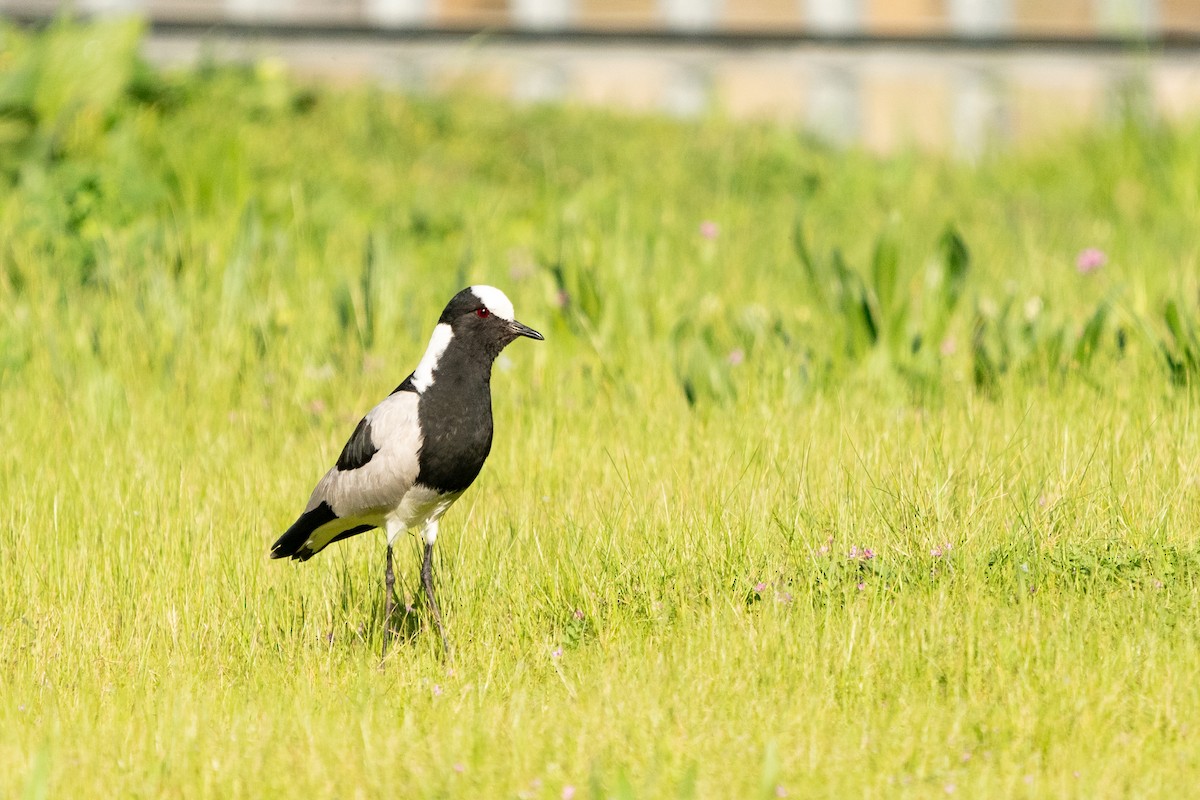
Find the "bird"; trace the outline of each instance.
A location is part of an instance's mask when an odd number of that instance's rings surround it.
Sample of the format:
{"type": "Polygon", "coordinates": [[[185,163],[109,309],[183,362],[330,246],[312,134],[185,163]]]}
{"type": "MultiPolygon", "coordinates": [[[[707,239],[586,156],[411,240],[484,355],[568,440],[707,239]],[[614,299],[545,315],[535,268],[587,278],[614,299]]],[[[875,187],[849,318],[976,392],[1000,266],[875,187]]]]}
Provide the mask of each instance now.
{"type": "Polygon", "coordinates": [[[491,376],[493,363],[506,346],[520,337],[543,341],[543,334],[515,320],[513,304],[499,288],[476,284],[459,291],[443,309],[424,354],[412,373],[359,421],[334,464],[317,483],[302,514],[271,546],[270,557],[304,562],[334,543],[377,528],[386,534],[384,658],[388,653],[390,624],[395,607],[393,545],[399,534],[417,528],[424,545],[421,582],[447,658],[451,651],[434,594],[432,554],[442,516],[477,478],[490,452],[493,439],[491,376]]]}

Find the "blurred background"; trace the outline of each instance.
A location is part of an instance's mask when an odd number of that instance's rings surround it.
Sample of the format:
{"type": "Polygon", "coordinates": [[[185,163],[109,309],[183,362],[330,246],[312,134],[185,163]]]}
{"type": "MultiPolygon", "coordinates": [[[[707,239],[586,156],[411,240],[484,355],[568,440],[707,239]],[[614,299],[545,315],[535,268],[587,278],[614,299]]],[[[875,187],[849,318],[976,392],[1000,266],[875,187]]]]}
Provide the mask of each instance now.
{"type": "MultiPolygon", "coordinates": [[[[71,9],[86,16],[137,14],[151,22],[144,53],[158,65],[181,65],[212,57],[225,60],[276,60],[299,73],[346,80],[366,78],[417,92],[469,88],[527,103],[565,101],[692,117],[714,114],[787,122],[837,144],[860,145],[881,154],[912,147],[971,158],[994,147],[1038,141],[1131,113],[1165,119],[1195,116],[1200,109],[1200,0],[626,0],[82,0],[71,9]]],[[[36,24],[63,12],[65,6],[52,0],[0,0],[0,16],[36,24]]]]}

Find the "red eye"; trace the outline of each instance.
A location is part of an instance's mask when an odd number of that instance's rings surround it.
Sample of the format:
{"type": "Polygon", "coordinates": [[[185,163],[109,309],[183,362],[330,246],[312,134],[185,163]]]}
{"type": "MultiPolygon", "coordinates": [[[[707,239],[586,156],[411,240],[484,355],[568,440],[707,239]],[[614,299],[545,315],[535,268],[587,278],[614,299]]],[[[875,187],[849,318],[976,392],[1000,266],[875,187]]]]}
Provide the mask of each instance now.
{"type": "Polygon", "coordinates": [[[485,307],[481,307],[474,312],[480,318],[487,319],[490,315],[490,311],[485,307]]]}

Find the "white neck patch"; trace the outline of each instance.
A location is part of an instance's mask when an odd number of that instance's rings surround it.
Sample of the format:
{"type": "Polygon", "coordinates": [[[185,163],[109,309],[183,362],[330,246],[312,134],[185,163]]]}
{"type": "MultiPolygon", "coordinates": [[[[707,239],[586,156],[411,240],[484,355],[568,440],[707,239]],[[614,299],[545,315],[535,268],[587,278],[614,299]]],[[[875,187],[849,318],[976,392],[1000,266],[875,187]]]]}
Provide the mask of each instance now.
{"type": "Polygon", "coordinates": [[[453,332],[451,326],[445,323],[439,323],[435,328],[426,351],[413,374],[412,378],[413,384],[419,393],[423,393],[433,382],[433,374],[437,367],[440,358],[447,348],[453,338],[453,332]]]}
{"type": "Polygon", "coordinates": [[[471,287],[472,292],[488,309],[492,314],[510,322],[514,320],[515,313],[512,303],[502,291],[494,287],[486,285],[476,285],[471,287]]]}

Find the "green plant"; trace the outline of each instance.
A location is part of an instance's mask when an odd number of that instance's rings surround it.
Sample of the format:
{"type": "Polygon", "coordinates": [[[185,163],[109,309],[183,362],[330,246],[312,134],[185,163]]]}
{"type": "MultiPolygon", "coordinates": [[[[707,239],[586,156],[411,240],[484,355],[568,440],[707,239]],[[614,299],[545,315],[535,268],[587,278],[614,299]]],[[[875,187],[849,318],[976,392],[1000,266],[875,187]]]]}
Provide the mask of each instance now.
{"type": "MultiPolygon", "coordinates": [[[[81,109],[104,109],[63,139],[33,107],[6,119],[0,242],[0,797],[762,797],[1172,797],[1198,783],[1192,722],[1200,715],[1195,619],[1200,615],[1200,510],[1193,501],[1200,430],[1186,385],[1196,370],[1196,219],[1200,218],[1200,127],[1190,123],[1096,131],[967,164],[916,154],[884,158],[816,146],[781,126],[665,119],[567,107],[517,108],[481,97],[408,96],[371,86],[303,84],[273,62],[160,73],[135,63],[127,40],[68,22],[42,34],[12,33],[0,54],[0,85],[12,86],[61,36],[75,72],[59,75],[81,109]],[[457,647],[449,665],[418,606],[404,618],[408,635],[381,666],[380,540],[359,536],[301,567],[269,561],[266,550],[363,414],[414,367],[446,296],[476,281],[503,287],[523,320],[547,334],[542,347],[507,351],[493,375],[496,434],[488,466],[439,533],[439,592],[457,647]],[[1085,247],[1104,251],[1105,266],[1082,275],[1074,258],[1085,247]],[[125,78],[94,83],[78,70],[91,63],[125,78]]],[[[401,591],[413,599],[418,551],[400,549],[401,591]]]]}

